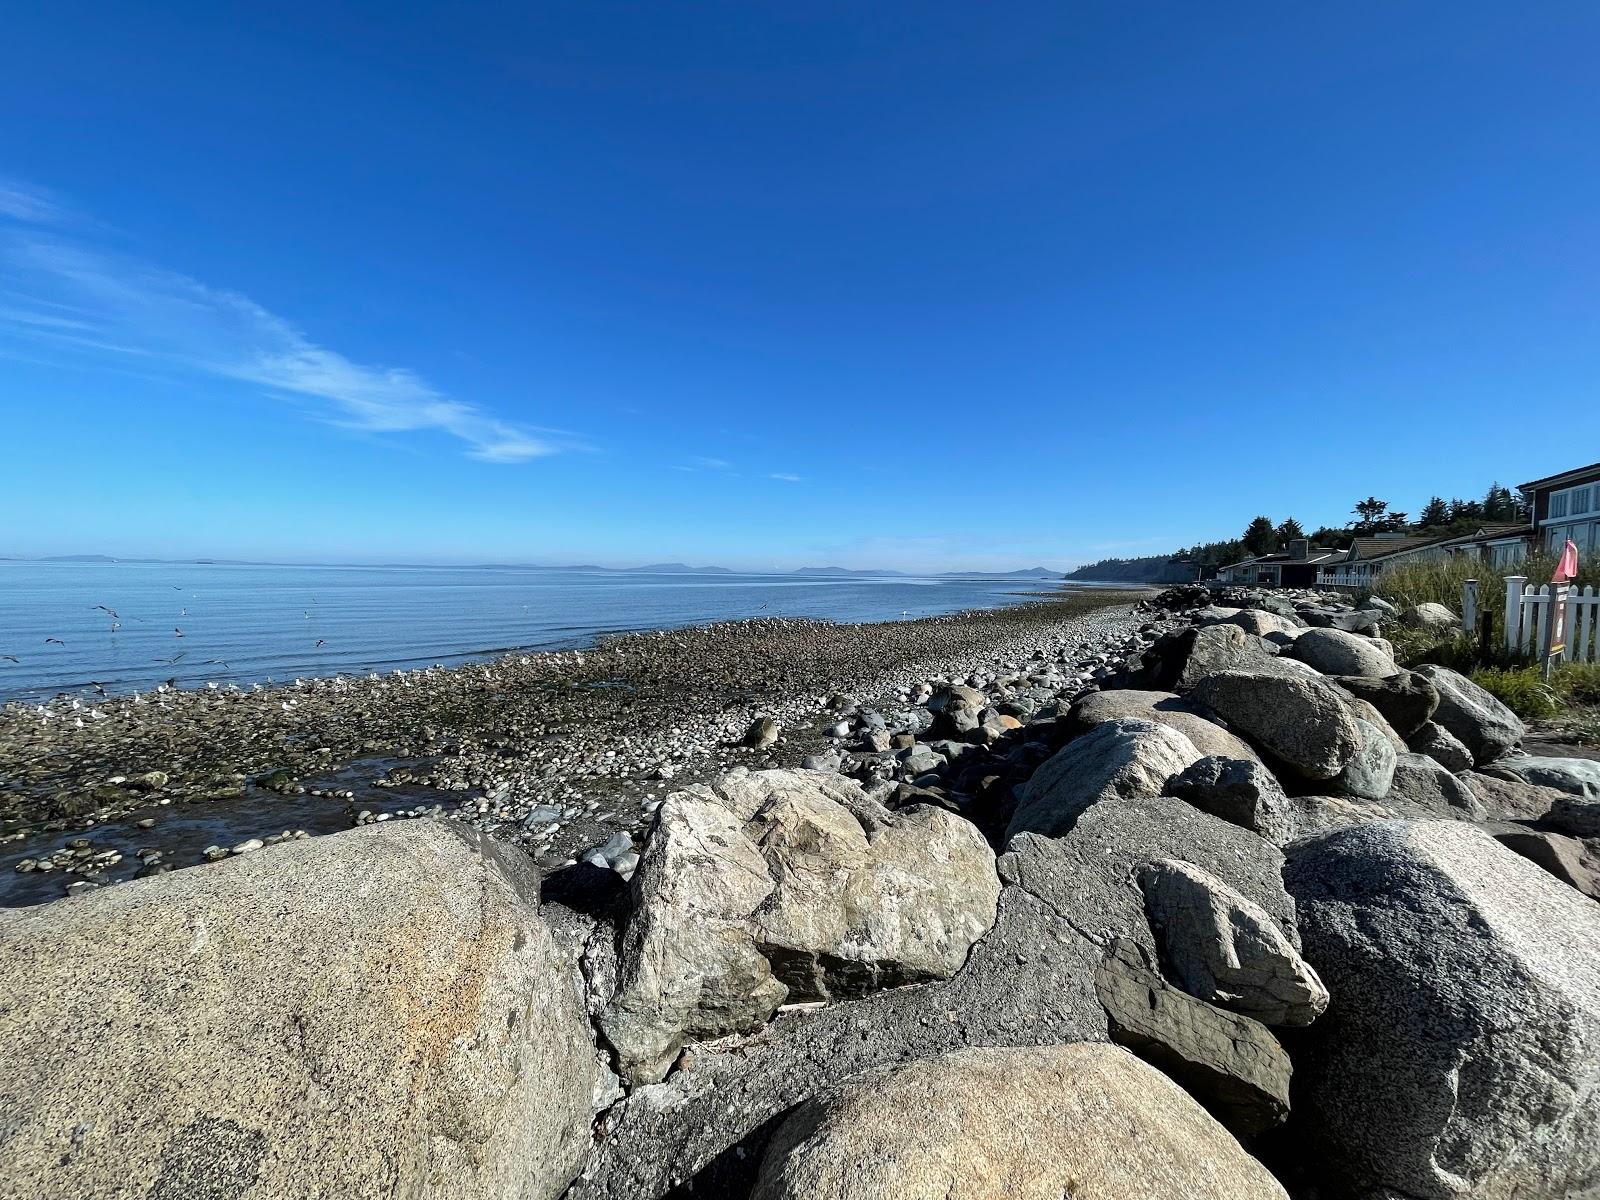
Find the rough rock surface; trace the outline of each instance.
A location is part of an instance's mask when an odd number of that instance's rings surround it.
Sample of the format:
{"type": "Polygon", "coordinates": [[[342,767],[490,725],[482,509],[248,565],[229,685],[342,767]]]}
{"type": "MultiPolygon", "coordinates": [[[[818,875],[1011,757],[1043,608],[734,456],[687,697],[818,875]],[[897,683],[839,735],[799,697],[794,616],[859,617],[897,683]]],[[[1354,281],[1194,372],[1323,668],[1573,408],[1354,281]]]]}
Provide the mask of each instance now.
{"type": "Polygon", "coordinates": [[[1393,805],[1407,804],[1415,810],[1411,815],[1467,820],[1478,820],[1484,817],[1486,811],[1472,788],[1433,759],[1424,755],[1408,752],[1397,756],[1396,763],[1387,802],[1393,805]]]}
{"type": "Polygon", "coordinates": [[[1558,756],[1512,755],[1495,762],[1489,772],[1504,778],[1511,778],[1534,786],[1554,789],[1585,801],[1600,802],[1600,761],[1586,758],[1558,756]]]}
{"type": "Polygon", "coordinates": [[[1564,833],[1580,837],[1600,838],[1600,803],[1564,796],[1554,802],[1544,819],[1551,827],[1564,833]]]}
{"type": "Polygon", "coordinates": [[[538,913],[538,880],[526,859],[463,825],[418,821],[358,829],[128,883],[76,900],[8,913],[0,920],[11,976],[0,997],[0,1039],[8,1049],[0,1084],[0,1195],[7,1197],[249,1197],[272,1196],[543,1198],[559,1195],[588,1151],[596,1068],[575,971],[560,957],[538,913]]]}
{"type": "Polygon", "coordinates": [[[1456,631],[1461,628],[1461,619],[1450,608],[1435,602],[1426,602],[1406,608],[1400,613],[1400,621],[1407,626],[1444,633],[1456,631]]]}
{"type": "Polygon", "coordinates": [[[983,1200],[1001,1196],[1024,1200],[1061,1200],[1065,1197],[1128,1200],[1181,1196],[1188,1200],[1283,1200],[1283,1189],[1229,1134],[1167,1078],[1112,1045],[1077,1044],[1031,1048],[967,1050],[868,1074],[802,1106],[779,1129],[766,1156],[753,1200],[983,1200]]]}
{"type": "Polygon", "coordinates": [[[1583,840],[1558,833],[1533,830],[1524,826],[1508,823],[1489,826],[1489,831],[1501,843],[1542,868],[1556,878],[1592,899],[1600,900],[1600,854],[1592,850],[1583,840]]]}
{"type": "Polygon", "coordinates": [[[1055,837],[1067,832],[1085,809],[1109,797],[1133,798],[1160,795],[1170,777],[1182,771],[1201,756],[1191,742],[1170,726],[1130,718],[1104,722],[1070,743],[1038,768],[1021,792],[1006,838],[1026,831],[1055,837]]]}
{"type": "Polygon", "coordinates": [[[1268,1025],[1308,1025],[1327,1008],[1328,993],[1318,977],[1269,915],[1218,879],[1190,863],[1168,859],[1141,867],[1138,877],[1167,974],[1187,992],[1207,1002],[1247,1016],[1268,1025]]]}
{"type": "Polygon", "coordinates": [[[884,987],[950,976],[962,965],[972,944],[993,922],[999,889],[992,853],[973,824],[941,809],[920,805],[891,814],[851,781],[825,772],[735,770],[714,783],[673,793],[663,804],[632,883],[634,908],[622,940],[618,995],[600,1022],[626,1077],[634,1082],[659,1080],[685,1043],[758,1028],[784,1000],[845,999],[884,987]]]}
{"type": "Polygon", "coordinates": [[[1292,797],[1288,803],[1288,817],[1292,832],[1282,845],[1309,840],[1338,830],[1394,818],[1397,814],[1391,806],[1342,796],[1305,795],[1292,797]]]}
{"type": "Polygon", "coordinates": [[[1444,667],[1429,664],[1417,668],[1417,672],[1429,680],[1440,694],[1440,702],[1433,719],[1449,731],[1471,752],[1476,763],[1482,765],[1501,757],[1519,742],[1526,732],[1523,722],[1501,702],[1477,684],[1456,672],[1444,667]]]}
{"type": "Polygon", "coordinates": [[[1070,712],[1070,725],[1074,732],[1085,732],[1107,721],[1125,718],[1136,718],[1170,726],[1187,737],[1199,753],[1259,762],[1255,750],[1221,725],[1202,714],[1196,707],[1174,693],[1125,689],[1115,689],[1092,693],[1078,701],[1070,712]]]}
{"type": "Polygon", "coordinates": [[[1257,833],[1281,847],[1293,834],[1293,824],[1288,815],[1288,800],[1276,778],[1258,761],[1209,756],[1199,760],[1168,780],[1166,791],[1204,811],[1257,833]]]}
{"type": "Polygon", "coordinates": [[[1566,794],[1556,789],[1529,784],[1514,776],[1507,778],[1501,776],[1497,763],[1493,774],[1476,771],[1463,772],[1460,780],[1468,786],[1485,811],[1495,819],[1518,820],[1539,820],[1544,818],[1555,804],[1567,798],[1566,794]]]}
{"type": "Polygon", "coordinates": [[[1428,756],[1452,773],[1470,770],[1474,764],[1472,753],[1452,734],[1444,727],[1430,720],[1425,722],[1407,738],[1407,747],[1414,752],[1428,756]]]}
{"type": "Polygon", "coordinates": [[[1391,740],[1382,729],[1365,719],[1357,718],[1356,723],[1361,733],[1362,745],[1333,781],[1336,791],[1362,799],[1377,801],[1382,800],[1389,794],[1397,762],[1397,754],[1391,740]]]}
{"type": "Polygon", "coordinates": [[[1600,1187],[1600,907],[1466,823],[1395,821],[1348,829],[1298,848],[1284,875],[1299,904],[1303,951],[1328,984],[1334,1002],[1296,1048],[1295,1125],[1307,1154],[1355,1194],[1389,1192],[1425,1200],[1464,1196],[1546,1200],[1591,1194],[1600,1187]]]}
{"type": "Polygon", "coordinates": [[[1331,680],[1355,696],[1366,701],[1379,711],[1401,737],[1407,737],[1432,717],[1439,704],[1438,691],[1425,676],[1412,671],[1402,671],[1383,678],[1360,676],[1336,676],[1331,680]]]}
{"type": "Polygon", "coordinates": [[[1379,679],[1396,674],[1398,669],[1391,657],[1375,645],[1372,639],[1356,634],[1330,628],[1306,630],[1294,643],[1291,652],[1295,658],[1328,675],[1366,677],[1379,679]]]}
{"type": "Polygon", "coordinates": [[[1108,1020],[1093,981],[1106,947],[1117,937],[1130,938],[1153,954],[1154,943],[1134,873],[1142,862],[1180,856],[1226,882],[1271,915],[1291,942],[1296,940],[1293,905],[1281,884],[1282,854],[1258,836],[1168,797],[1096,803],[1063,839],[1020,834],[996,863],[1003,885],[996,924],[974,947],[963,969],[947,981],[895,989],[817,1011],[785,1011],[755,1037],[697,1046],[665,1082],[641,1088],[606,1114],[595,1153],[572,1190],[572,1200],[606,1197],[657,1197],[690,1180],[708,1195],[736,1195],[747,1186],[773,1118],[820,1090],[864,1070],[968,1046],[1033,1046],[1050,1042],[1105,1041],[1108,1020]]]}
{"type": "Polygon", "coordinates": [[[1327,779],[1338,775],[1362,747],[1363,735],[1334,686],[1314,676],[1292,677],[1271,672],[1218,672],[1204,678],[1193,692],[1196,700],[1258,746],[1311,779],[1327,779]]]}
{"type": "Polygon", "coordinates": [[[1156,644],[1144,657],[1146,675],[1153,686],[1162,690],[1186,692],[1206,676],[1220,670],[1251,668],[1274,662],[1278,649],[1271,643],[1232,624],[1219,624],[1184,630],[1156,644]]]}
{"type": "Polygon", "coordinates": [[[1127,939],[1116,939],[1106,953],[1095,975],[1097,993],[1108,1014],[1112,1038],[1173,1078],[1231,1130],[1248,1137],[1282,1123],[1288,1113],[1292,1067],[1287,1054],[1262,1023],[1212,1005],[1165,983],[1146,951],[1127,939]]]}

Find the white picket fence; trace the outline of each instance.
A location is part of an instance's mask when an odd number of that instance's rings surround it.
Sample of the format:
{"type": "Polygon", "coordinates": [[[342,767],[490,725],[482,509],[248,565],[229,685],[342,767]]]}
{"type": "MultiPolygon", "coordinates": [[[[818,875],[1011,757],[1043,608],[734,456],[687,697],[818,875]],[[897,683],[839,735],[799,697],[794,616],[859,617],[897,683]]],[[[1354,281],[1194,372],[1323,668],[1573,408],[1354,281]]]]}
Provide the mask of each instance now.
{"type": "MultiPolygon", "coordinates": [[[[1505,639],[1507,649],[1513,654],[1543,660],[1549,655],[1554,623],[1548,618],[1556,589],[1550,583],[1529,588],[1525,576],[1506,576],[1505,639]]],[[[1563,659],[1568,662],[1592,662],[1599,656],[1596,640],[1600,635],[1600,596],[1592,586],[1581,589],[1568,588],[1562,627],[1563,659]]],[[[1464,593],[1464,608],[1473,603],[1464,593]]]]}

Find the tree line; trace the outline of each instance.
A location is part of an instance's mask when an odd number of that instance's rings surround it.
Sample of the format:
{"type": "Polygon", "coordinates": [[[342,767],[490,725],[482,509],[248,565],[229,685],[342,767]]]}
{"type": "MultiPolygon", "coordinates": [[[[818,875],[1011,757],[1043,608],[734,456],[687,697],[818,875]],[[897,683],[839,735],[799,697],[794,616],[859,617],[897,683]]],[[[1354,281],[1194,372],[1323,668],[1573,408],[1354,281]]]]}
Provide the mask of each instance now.
{"type": "Polygon", "coordinates": [[[1322,526],[1309,532],[1293,516],[1276,523],[1266,515],[1253,517],[1239,538],[1197,544],[1168,555],[1107,559],[1078,568],[1070,574],[1080,578],[1157,581],[1174,573],[1167,565],[1176,559],[1194,566],[1222,566],[1286,549],[1291,540],[1307,538],[1313,546],[1346,550],[1354,538],[1389,532],[1414,532],[1451,536],[1466,535],[1485,522],[1526,521],[1529,515],[1526,504],[1517,493],[1495,481],[1480,500],[1431,496],[1413,523],[1409,513],[1392,509],[1389,502],[1371,495],[1355,503],[1351,520],[1341,527],[1322,526]]]}

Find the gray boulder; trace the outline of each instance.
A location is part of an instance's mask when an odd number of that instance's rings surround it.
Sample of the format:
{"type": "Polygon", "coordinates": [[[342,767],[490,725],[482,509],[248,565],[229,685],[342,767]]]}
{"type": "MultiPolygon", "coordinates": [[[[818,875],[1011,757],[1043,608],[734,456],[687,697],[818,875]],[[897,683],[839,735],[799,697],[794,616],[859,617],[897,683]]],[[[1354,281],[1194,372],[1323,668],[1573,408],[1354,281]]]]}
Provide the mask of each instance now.
{"type": "Polygon", "coordinates": [[[1392,804],[1404,804],[1411,810],[1407,815],[1466,820],[1481,820],[1485,815],[1485,809],[1472,788],[1432,758],[1414,753],[1397,754],[1389,795],[1385,799],[1392,804]]]}
{"type": "Polygon", "coordinates": [[[1346,709],[1338,690],[1318,677],[1296,677],[1258,671],[1229,671],[1210,674],[1195,687],[1194,699],[1254,743],[1308,778],[1325,779],[1337,776],[1363,747],[1363,733],[1346,709]]]}
{"type": "Polygon", "coordinates": [[[1303,795],[1289,798],[1287,818],[1291,827],[1291,834],[1278,844],[1285,846],[1319,837],[1338,830],[1394,818],[1397,814],[1391,806],[1342,796],[1303,795]]]}
{"type": "Polygon", "coordinates": [[[795,770],[734,771],[714,782],[671,794],[661,806],[631,885],[634,907],[622,940],[617,994],[599,1023],[628,1081],[635,1083],[661,1079],[686,1043],[758,1029],[786,999],[831,1001],[894,985],[950,976],[961,966],[972,944],[993,922],[999,886],[992,853],[974,825],[940,809],[920,805],[892,813],[867,797],[858,784],[835,775],[795,770]]]}
{"type": "Polygon", "coordinates": [[[1363,799],[1376,801],[1383,800],[1390,791],[1398,756],[1389,736],[1377,726],[1366,720],[1357,718],[1356,723],[1361,732],[1362,746],[1333,780],[1335,791],[1363,799]]]}
{"type": "Polygon", "coordinates": [[[1085,732],[1108,721],[1124,718],[1135,718],[1169,726],[1186,736],[1200,754],[1259,761],[1254,750],[1246,743],[1221,725],[1202,714],[1198,708],[1174,693],[1128,689],[1112,689],[1088,694],[1075,704],[1069,713],[1069,726],[1075,732],[1085,732]]]}
{"type": "Polygon", "coordinates": [[[1468,786],[1487,814],[1494,819],[1532,821],[1542,820],[1555,804],[1569,798],[1567,794],[1556,789],[1527,783],[1514,775],[1502,777],[1496,763],[1487,770],[1462,772],[1461,781],[1468,786]]]}
{"type": "Polygon", "coordinates": [[[1169,976],[1194,997],[1270,1025],[1308,1025],[1327,1008],[1328,992],[1315,973],[1268,914],[1217,878],[1188,862],[1162,860],[1142,866],[1137,877],[1145,896],[1146,910],[1169,976]]]}
{"type": "Polygon", "coordinates": [[[1390,656],[1376,646],[1370,638],[1332,628],[1319,628],[1305,631],[1294,643],[1289,652],[1297,659],[1328,675],[1366,677],[1379,679],[1396,674],[1398,668],[1390,656]]]}
{"type": "Polygon", "coordinates": [[[1276,646],[1232,624],[1228,623],[1185,630],[1162,641],[1145,654],[1144,661],[1150,681],[1156,688],[1184,693],[1206,676],[1220,670],[1260,666],[1277,658],[1276,646]]]}
{"type": "Polygon", "coordinates": [[[1452,733],[1434,721],[1427,721],[1409,736],[1406,744],[1411,751],[1428,756],[1452,773],[1469,770],[1473,765],[1473,755],[1452,733]]]}
{"type": "Polygon", "coordinates": [[[758,749],[768,748],[777,742],[781,731],[778,723],[772,716],[762,715],[754,719],[743,737],[743,744],[749,748],[758,749]]]}
{"type": "Polygon", "coordinates": [[[1426,677],[1411,671],[1401,671],[1382,678],[1359,676],[1337,676],[1332,681],[1353,695],[1371,704],[1402,738],[1409,736],[1432,717],[1439,704],[1438,692],[1426,677]]]}
{"type": "Polygon", "coordinates": [[[8,1050],[0,1082],[0,1194],[9,1197],[379,1197],[548,1198],[562,1194],[589,1149],[597,1069],[576,973],[538,914],[538,877],[524,855],[454,822],[411,821],[369,826],[127,883],[77,899],[3,914],[0,926],[12,975],[0,997],[0,1038],[8,1050]]]}
{"type": "Polygon", "coordinates": [[[1006,840],[1026,831],[1055,837],[1067,832],[1085,809],[1105,799],[1157,796],[1170,778],[1201,757],[1191,742],[1171,727],[1135,719],[1107,721],[1073,741],[1038,768],[1021,791],[1006,840]]]}
{"type": "Polygon", "coordinates": [[[1292,1067],[1287,1054],[1265,1026],[1249,1017],[1229,1012],[1166,984],[1143,948],[1126,939],[1115,939],[1094,975],[1097,993],[1107,1012],[1112,1038],[1179,1083],[1227,1127],[1242,1136],[1252,1136],[1282,1123],[1288,1113],[1292,1067]]]}
{"type": "Polygon", "coordinates": [[[1546,823],[1559,831],[1579,837],[1600,838],[1600,802],[1564,797],[1553,803],[1545,818],[1546,823]]]}
{"type": "Polygon", "coordinates": [[[872,1072],[809,1102],[784,1121],[767,1152],[752,1200],[976,1200],[981,1197],[1045,1200],[1092,1196],[1099,1200],[1141,1200],[1161,1196],[1200,1200],[1286,1200],[1282,1187],[1179,1087],[1123,1050],[1104,1045],[1078,1044],[1009,1049],[973,1049],[872,1072]]]}
{"type": "Polygon", "coordinates": [[[1228,619],[1229,623],[1237,625],[1247,633],[1262,637],[1278,634],[1294,639],[1305,630],[1304,622],[1297,617],[1289,617],[1259,609],[1244,609],[1228,619]]]}
{"type": "Polygon", "coordinates": [[[1600,761],[1577,757],[1522,755],[1504,757],[1492,765],[1489,773],[1539,787],[1553,789],[1586,801],[1600,801],[1600,761]]]}
{"type": "Polygon", "coordinates": [[[1461,618],[1446,606],[1433,602],[1426,602],[1406,608],[1400,615],[1401,622],[1409,627],[1441,633],[1458,632],[1461,628],[1461,618]]]}
{"type": "Polygon", "coordinates": [[[1308,625],[1320,628],[1331,628],[1354,633],[1367,633],[1376,634],[1380,628],[1381,614],[1373,610],[1338,611],[1312,609],[1301,614],[1308,625]]]}
{"type": "Polygon", "coordinates": [[[1592,899],[1600,900],[1600,855],[1582,840],[1552,832],[1535,830],[1512,823],[1502,823],[1487,827],[1496,840],[1537,865],[1562,882],[1592,899]]]}
{"type": "Polygon", "coordinates": [[[1481,687],[1455,671],[1428,663],[1416,671],[1429,680],[1440,694],[1440,702],[1433,719],[1449,731],[1472,753],[1475,763],[1482,765],[1502,757],[1521,740],[1525,733],[1525,725],[1510,709],[1481,687]]]}
{"type": "Polygon", "coordinates": [[[1293,825],[1287,814],[1288,801],[1278,780],[1258,761],[1236,759],[1212,755],[1198,760],[1168,780],[1165,791],[1204,811],[1259,834],[1276,845],[1282,845],[1291,838],[1293,825]]]}
{"type": "Polygon", "coordinates": [[[1294,1126],[1302,1153],[1350,1194],[1394,1193],[1426,1200],[1471,1196],[1548,1200],[1592,1194],[1600,1185],[1600,907],[1464,822],[1396,822],[1344,830],[1298,848],[1284,875],[1299,904],[1303,949],[1336,1000],[1297,1046],[1294,1126]]]}

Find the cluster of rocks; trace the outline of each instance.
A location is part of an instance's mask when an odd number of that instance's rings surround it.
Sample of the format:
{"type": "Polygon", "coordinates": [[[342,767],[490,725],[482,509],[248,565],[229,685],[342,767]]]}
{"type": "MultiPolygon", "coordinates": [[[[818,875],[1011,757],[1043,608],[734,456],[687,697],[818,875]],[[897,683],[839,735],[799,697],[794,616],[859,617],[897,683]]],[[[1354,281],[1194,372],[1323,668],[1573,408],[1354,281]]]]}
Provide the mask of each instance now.
{"type": "MultiPolygon", "coordinates": [[[[1391,610],[1323,594],[1171,592],[1149,602],[1091,655],[1076,641],[980,671],[909,681],[876,704],[840,698],[824,707],[803,767],[744,766],[666,791],[639,837],[616,837],[539,883],[523,855],[457,822],[414,821],[312,839],[87,896],[46,918],[41,908],[0,918],[17,983],[0,1001],[0,1039],[28,1051],[0,1085],[8,1142],[0,1194],[95,1194],[113,1174],[129,1194],[398,1195],[632,1198],[698,1194],[778,1200],[973,1196],[1543,1200],[1600,1193],[1600,916],[1592,869],[1600,843],[1600,767],[1582,760],[1519,754],[1523,725],[1481,687],[1445,668],[1399,669],[1381,632],[1391,610]],[[94,1026],[97,1054],[50,1033],[94,1026]]],[[[745,732],[748,755],[778,754],[790,743],[779,713],[745,732]]]]}

